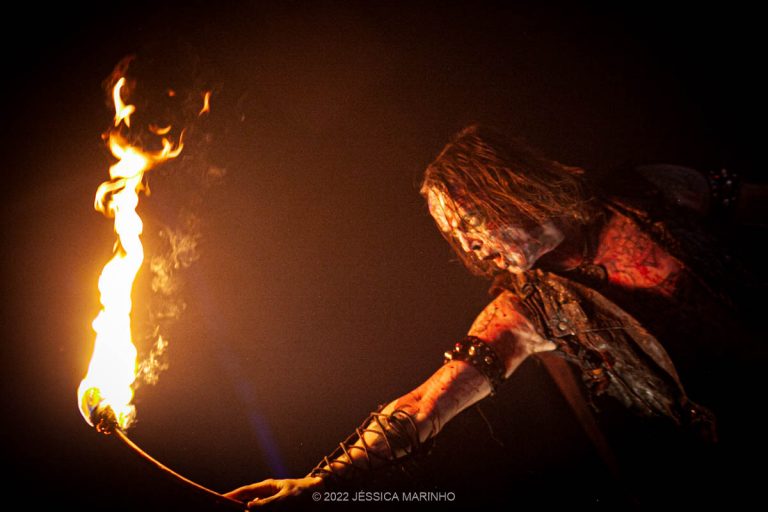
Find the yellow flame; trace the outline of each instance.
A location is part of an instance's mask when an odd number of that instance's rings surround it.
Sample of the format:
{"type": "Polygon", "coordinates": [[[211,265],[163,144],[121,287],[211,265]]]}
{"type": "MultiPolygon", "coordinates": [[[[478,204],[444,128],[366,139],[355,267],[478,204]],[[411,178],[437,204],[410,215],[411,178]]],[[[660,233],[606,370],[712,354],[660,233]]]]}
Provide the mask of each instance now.
{"type": "Polygon", "coordinates": [[[121,77],[114,87],[113,90],[113,100],[115,108],[115,119],[114,123],[115,127],[119,126],[121,121],[125,123],[126,127],[130,127],[130,115],[135,112],[135,106],[131,105],[125,105],[121,97],[121,91],[126,82],[126,78],[121,77]]]}
{"type": "MultiPolygon", "coordinates": [[[[110,179],[98,187],[94,204],[95,209],[114,219],[114,229],[117,236],[113,257],[104,267],[98,281],[102,308],[92,324],[96,335],[93,353],[87,373],[77,390],[81,413],[90,424],[91,414],[98,406],[111,406],[121,428],[127,428],[135,415],[135,407],[131,404],[137,369],[137,351],[132,341],[131,326],[131,291],[137,273],[143,262],[144,254],[140,238],[144,226],[136,210],[140,193],[143,189],[143,174],[154,166],[179,155],[183,147],[181,141],[176,145],[164,137],[163,148],[156,152],[147,152],[129,143],[114,131],[109,137],[109,147],[117,162],[109,168],[110,179]]],[[[135,111],[135,106],[123,104],[120,93],[126,79],[121,78],[112,90],[115,104],[115,127],[123,120],[128,127],[130,114],[135,111]]]]}
{"type": "Polygon", "coordinates": [[[208,91],[204,93],[203,106],[198,115],[198,116],[202,116],[205,113],[210,113],[210,101],[211,93],[212,92],[208,91]]]}

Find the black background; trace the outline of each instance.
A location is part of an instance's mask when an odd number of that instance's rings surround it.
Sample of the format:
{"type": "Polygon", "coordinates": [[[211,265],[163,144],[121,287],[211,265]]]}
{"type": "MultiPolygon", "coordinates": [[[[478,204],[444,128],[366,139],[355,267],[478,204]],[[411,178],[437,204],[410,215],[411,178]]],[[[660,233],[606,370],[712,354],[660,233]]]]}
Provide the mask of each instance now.
{"type": "MultiPolygon", "coordinates": [[[[86,510],[207,510],[208,503],[163,479],[111,439],[97,434],[80,418],[74,393],[85,371],[92,344],[91,321],[98,309],[95,281],[112,245],[111,223],[92,210],[92,197],[111,161],[100,137],[112,115],[101,83],[124,56],[137,53],[148,74],[193,88],[206,84],[214,89],[208,160],[228,172],[197,204],[203,236],[200,259],[184,274],[187,309],[170,334],[169,367],[155,387],[140,388],[136,399],[139,420],[130,435],[150,453],[185,475],[220,491],[265,478],[303,475],[375,407],[414,388],[439,366],[442,352],[464,333],[487,300],[485,283],[462,269],[435,228],[417,191],[420,174],[451,134],[472,120],[492,123],[520,134],[554,158],[573,165],[607,168],[631,161],[665,161],[707,169],[729,166],[757,181],[764,180],[762,149],[765,80],[761,72],[759,15],[736,7],[677,9],[646,3],[617,7],[571,7],[481,2],[254,2],[145,5],[127,2],[99,7],[28,7],[4,18],[2,100],[3,377],[2,442],[6,497],[20,496],[30,509],[73,506],[86,510]]],[[[515,381],[513,398],[520,421],[519,473],[534,467],[540,487],[546,489],[547,467],[599,474],[592,454],[539,369],[528,363],[515,381]]],[[[168,166],[145,201],[147,233],[175,220],[186,196],[162,189],[175,183],[168,166]]],[[[527,494],[510,476],[510,485],[485,489],[486,499],[503,504],[527,494]]],[[[455,467],[471,482],[477,460],[456,460],[455,467]]],[[[602,490],[581,495],[598,505],[602,490]]],[[[197,169],[201,162],[186,160],[175,167],[197,169]]],[[[464,505],[474,497],[455,488],[464,505]]],[[[137,285],[137,304],[149,290],[137,285]]]]}

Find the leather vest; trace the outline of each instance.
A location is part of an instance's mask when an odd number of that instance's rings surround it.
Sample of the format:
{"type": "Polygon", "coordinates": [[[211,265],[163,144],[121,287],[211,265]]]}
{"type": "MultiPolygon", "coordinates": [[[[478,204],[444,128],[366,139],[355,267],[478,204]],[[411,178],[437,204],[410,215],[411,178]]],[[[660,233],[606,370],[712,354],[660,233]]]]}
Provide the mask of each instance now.
{"type": "Polygon", "coordinates": [[[549,272],[535,269],[525,273],[506,277],[499,285],[513,293],[519,300],[524,312],[540,334],[557,345],[556,352],[579,368],[584,382],[590,393],[591,405],[596,408],[595,398],[605,395],[615,398],[628,408],[644,416],[665,416],[683,427],[704,419],[710,424],[714,423],[710,413],[688,399],[670,357],[656,338],[633,317],[613,302],[592,288],[549,272]]]}

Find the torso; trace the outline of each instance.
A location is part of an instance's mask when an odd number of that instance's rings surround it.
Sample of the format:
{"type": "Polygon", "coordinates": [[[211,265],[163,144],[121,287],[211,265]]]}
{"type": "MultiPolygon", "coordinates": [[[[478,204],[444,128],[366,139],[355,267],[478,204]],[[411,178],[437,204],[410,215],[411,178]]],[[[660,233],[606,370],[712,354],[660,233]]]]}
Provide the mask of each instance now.
{"type": "Polygon", "coordinates": [[[675,293],[680,276],[684,269],[680,262],[665,251],[646,234],[641,231],[636,224],[623,215],[615,214],[608,222],[601,233],[594,263],[601,265],[606,269],[608,282],[624,289],[642,291],[671,298],[675,293]]]}
{"type": "Polygon", "coordinates": [[[593,289],[630,315],[658,340],[668,353],[693,397],[713,395],[713,383],[708,371],[723,358],[728,345],[723,341],[730,340],[731,345],[741,337],[738,318],[712,285],[682,260],[674,256],[634,219],[614,210],[602,226],[596,239],[591,262],[605,270],[602,278],[595,280],[594,276],[577,270],[560,272],[552,268],[550,272],[593,289]]]}

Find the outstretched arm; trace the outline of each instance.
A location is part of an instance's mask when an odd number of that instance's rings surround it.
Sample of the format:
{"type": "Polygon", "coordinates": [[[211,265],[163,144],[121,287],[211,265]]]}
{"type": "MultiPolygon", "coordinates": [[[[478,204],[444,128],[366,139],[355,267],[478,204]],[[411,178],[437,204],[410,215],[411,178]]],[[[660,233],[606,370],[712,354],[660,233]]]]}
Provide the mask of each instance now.
{"type": "MultiPolygon", "coordinates": [[[[439,433],[446,423],[462,411],[490,394],[491,385],[486,377],[472,365],[463,361],[450,360],[414,390],[389,403],[342,446],[332,457],[328,457],[305,478],[292,480],[269,480],[241,488],[228,495],[237,499],[250,500],[253,507],[291,496],[298,495],[309,489],[321,488],[328,478],[347,478],[357,473],[374,470],[409,454],[420,444],[439,433]]],[[[531,353],[555,349],[554,344],[540,337],[527,319],[520,314],[516,299],[512,294],[504,292],[488,305],[475,321],[467,334],[479,338],[494,350],[504,366],[504,377],[508,377],[531,353]]]]}

